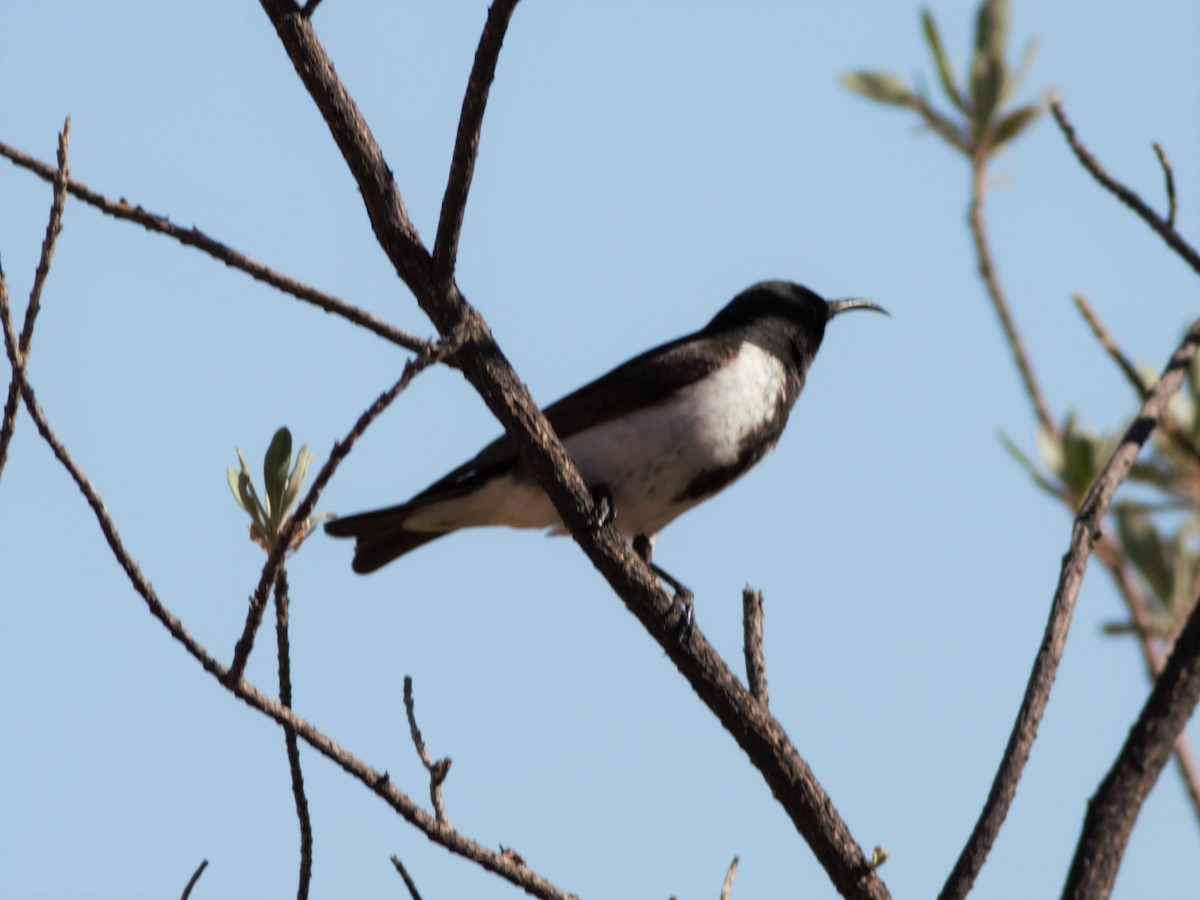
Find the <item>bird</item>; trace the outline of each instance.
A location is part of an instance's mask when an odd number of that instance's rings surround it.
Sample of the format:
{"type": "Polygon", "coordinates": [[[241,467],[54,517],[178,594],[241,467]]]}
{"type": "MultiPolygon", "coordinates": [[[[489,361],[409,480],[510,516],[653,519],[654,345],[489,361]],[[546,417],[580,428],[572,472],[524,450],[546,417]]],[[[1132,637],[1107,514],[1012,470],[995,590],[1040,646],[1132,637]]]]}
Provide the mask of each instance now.
{"type": "MultiPolygon", "coordinates": [[[[677,517],[726,488],[759,462],[779,441],[831,318],[849,310],[866,309],[888,314],[881,306],[861,298],[826,300],[800,284],[777,280],[758,282],[737,295],[701,329],[640,354],[545,408],[544,414],[575,463],[602,514],[678,597],[690,598],[692,591],[651,560],[658,533],[677,517]]],[[[352,570],[367,574],[436,539],[468,527],[501,525],[566,533],[556,510],[508,438],[503,436],[402,504],[328,520],[324,528],[330,536],[356,539],[352,570]]]]}

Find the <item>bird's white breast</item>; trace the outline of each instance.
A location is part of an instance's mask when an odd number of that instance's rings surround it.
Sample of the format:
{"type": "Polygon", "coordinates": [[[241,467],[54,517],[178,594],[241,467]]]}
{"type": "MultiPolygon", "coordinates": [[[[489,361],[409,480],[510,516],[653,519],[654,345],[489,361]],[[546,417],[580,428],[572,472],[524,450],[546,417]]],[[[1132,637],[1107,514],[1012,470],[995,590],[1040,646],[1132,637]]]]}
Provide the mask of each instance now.
{"type": "Polygon", "coordinates": [[[786,371],[781,360],[754,344],[742,343],[733,359],[705,378],[685,388],[659,404],[573,435],[565,443],[589,485],[606,484],[613,496],[618,528],[626,534],[653,534],[699,500],[676,502],[700,472],[735,464],[746,436],[760,429],[776,413],[786,391],[786,371]]]}
{"type": "MultiPolygon", "coordinates": [[[[787,371],[778,357],[749,342],[742,343],[732,359],[705,378],[681,390],[660,403],[576,433],[564,441],[588,485],[606,487],[612,496],[618,530],[627,535],[652,535],[703,498],[678,499],[700,473],[736,464],[746,437],[758,431],[777,414],[787,390],[787,371]]],[[[509,474],[493,479],[467,495],[417,510],[405,525],[412,530],[442,530],[480,525],[562,529],[557,515],[545,493],[527,477],[509,474]]]]}

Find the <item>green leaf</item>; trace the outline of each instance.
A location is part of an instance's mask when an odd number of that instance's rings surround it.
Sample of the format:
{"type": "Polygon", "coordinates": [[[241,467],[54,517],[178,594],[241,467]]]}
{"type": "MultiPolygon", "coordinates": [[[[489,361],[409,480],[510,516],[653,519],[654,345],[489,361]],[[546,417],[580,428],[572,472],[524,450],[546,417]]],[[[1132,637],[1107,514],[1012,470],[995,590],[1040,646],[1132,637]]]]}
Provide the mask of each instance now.
{"type": "Polygon", "coordinates": [[[1007,78],[1000,100],[1001,104],[1007,103],[1017,92],[1029,73],[1037,47],[1037,38],[1031,38],[1024,49],[1016,70],[1007,78]]]}
{"type": "Polygon", "coordinates": [[[1193,529],[1185,524],[1175,536],[1172,542],[1172,555],[1174,559],[1173,582],[1173,591],[1167,601],[1168,609],[1173,618],[1184,615],[1190,610],[1193,600],[1196,581],[1197,567],[1200,560],[1190,546],[1193,529]]]}
{"type": "Polygon", "coordinates": [[[917,98],[904,82],[893,74],[874,72],[852,72],[843,74],[838,78],[844,86],[868,98],[882,103],[909,108],[916,108],[918,104],[917,98]]]}
{"type": "Polygon", "coordinates": [[[972,120],[976,136],[985,134],[998,105],[1005,79],[1005,68],[1003,60],[992,56],[986,52],[977,51],[971,67],[969,85],[973,103],[972,120]]]}
{"type": "Polygon", "coordinates": [[[935,110],[926,102],[918,97],[918,110],[922,116],[927,127],[970,158],[973,152],[973,143],[969,136],[955,123],[935,110]]]}
{"type": "Polygon", "coordinates": [[[239,471],[233,468],[227,468],[227,480],[236,503],[245,510],[245,506],[241,494],[239,485],[240,475],[239,471]]]}
{"type": "Polygon", "coordinates": [[[1108,458],[1113,448],[1106,448],[1103,441],[1094,435],[1076,428],[1074,414],[1070,414],[1066,420],[1062,434],[1062,469],[1057,473],[1077,499],[1081,500],[1093,481],[1096,474],[1099,460],[1108,458]]]}
{"type": "Polygon", "coordinates": [[[281,514],[286,515],[290,513],[293,507],[297,502],[306,477],[307,469],[314,457],[308,449],[307,445],[303,445],[298,452],[295,465],[289,477],[281,508],[281,514]]]}
{"type": "Polygon", "coordinates": [[[1061,478],[1065,467],[1064,462],[1065,456],[1061,440],[1047,430],[1039,426],[1035,433],[1035,444],[1038,454],[1046,468],[1057,477],[1061,478]]]}
{"type": "Polygon", "coordinates": [[[983,52],[1003,62],[1006,49],[1009,29],[1010,11],[1007,0],[986,0],[981,4],[976,21],[975,47],[976,53],[983,52]]]}
{"type": "Polygon", "coordinates": [[[967,114],[967,106],[963,96],[955,81],[952,69],[942,44],[936,23],[931,12],[926,8],[921,11],[922,22],[925,38],[934,58],[942,88],[955,107],[962,113],[967,114]]]}
{"type": "Polygon", "coordinates": [[[1057,499],[1062,499],[1061,488],[1046,478],[1031,459],[1003,432],[999,432],[998,437],[1004,447],[1020,466],[1025,469],[1038,487],[1057,499]]]}
{"type": "Polygon", "coordinates": [[[1158,599],[1165,604],[1169,603],[1174,592],[1175,580],[1175,569],[1172,550],[1162,539],[1146,511],[1130,504],[1120,504],[1114,510],[1120,544],[1158,599]]]}
{"type": "Polygon", "coordinates": [[[976,24],[975,49],[968,80],[973,106],[972,116],[977,136],[984,133],[998,106],[1005,89],[1006,75],[1006,63],[1004,58],[1008,35],[1009,11],[1007,0],[985,0],[979,10],[976,24]]]}
{"type": "Polygon", "coordinates": [[[281,521],[282,501],[287,484],[291,453],[291,433],[286,427],[282,427],[275,434],[264,457],[264,483],[267,496],[267,509],[268,519],[274,523],[281,521]]]}
{"type": "Polygon", "coordinates": [[[1016,137],[1044,113],[1043,107],[1030,105],[1021,107],[1005,115],[996,126],[989,139],[991,148],[993,152],[997,151],[1016,137]]]}

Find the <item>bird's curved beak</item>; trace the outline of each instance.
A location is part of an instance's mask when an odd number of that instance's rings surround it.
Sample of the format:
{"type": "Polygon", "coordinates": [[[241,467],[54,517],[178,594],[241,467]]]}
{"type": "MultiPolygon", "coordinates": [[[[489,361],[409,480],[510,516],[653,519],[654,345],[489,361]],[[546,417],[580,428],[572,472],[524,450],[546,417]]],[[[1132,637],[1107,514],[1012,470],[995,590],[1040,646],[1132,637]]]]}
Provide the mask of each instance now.
{"type": "Polygon", "coordinates": [[[855,309],[867,309],[890,315],[884,308],[871,301],[861,298],[846,298],[827,301],[827,321],[842,312],[855,309]]]}

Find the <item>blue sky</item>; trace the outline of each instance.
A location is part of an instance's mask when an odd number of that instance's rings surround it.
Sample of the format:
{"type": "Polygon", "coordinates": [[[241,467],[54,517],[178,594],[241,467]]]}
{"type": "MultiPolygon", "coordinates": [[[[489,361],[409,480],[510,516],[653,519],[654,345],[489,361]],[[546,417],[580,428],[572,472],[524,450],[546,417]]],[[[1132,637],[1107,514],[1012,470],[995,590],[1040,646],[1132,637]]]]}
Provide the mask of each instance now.
{"type": "MultiPolygon", "coordinates": [[[[888,307],[893,318],[845,317],[832,326],[780,448],[733,489],[672,525],[658,542],[657,560],[695,589],[698,625],[740,671],[740,591],[747,582],[766,592],[766,651],[772,706],[861,843],[891,852],[881,873],[896,897],[928,896],[940,887],[985,798],[1040,638],[1071,522],[1006,456],[998,431],[1032,451],[1032,419],[974,269],[965,222],[967,166],[905,116],[849,95],[836,75],[861,67],[935,80],[913,3],[526,3],[516,12],[497,72],[463,236],[458,279],[539,401],[550,401],[636,352],[699,326],[741,288],[766,277],[795,279],[828,296],[865,295],[888,307]]],[[[511,846],[554,883],[587,897],[713,897],[736,854],[735,898],[831,896],[830,883],[750,765],[571,542],[491,529],[441,540],[368,579],[350,573],[348,546],[317,536],[290,562],[295,707],[418,799],[428,792],[403,719],[401,679],[414,676],[419,720],[432,753],[454,757],[445,797],[451,822],[483,844],[511,846]]],[[[80,494],[23,417],[0,486],[0,898],[176,896],[202,857],[211,862],[194,897],[293,896],[297,839],[281,731],[218,688],[147,613],[115,564],[80,494]]],[[[397,349],[185,248],[70,202],[33,344],[29,375],[53,425],[100,489],[127,543],[167,604],[216,655],[228,660],[263,561],[224,482],[239,445],[255,465],[281,423],[322,458],[405,361],[397,349]]],[[[376,246],[351,177],[256,3],[2,1],[0,5],[0,139],[50,161],[64,116],[72,116],[71,171],[92,188],[167,215],[423,335],[432,330],[376,246]]],[[[1135,401],[1072,307],[1070,292],[1085,292],[1130,355],[1160,367],[1196,310],[1197,280],[1157,239],[1080,170],[1051,122],[1042,121],[998,161],[988,214],[997,262],[1052,407],[1102,430],[1121,428],[1135,401]]],[[[1192,2],[1015,2],[1012,52],[1036,35],[1040,50],[1024,95],[1056,86],[1082,136],[1111,170],[1161,209],[1162,178],[1149,143],[1160,140],[1176,164],[1182,233],[1200,232],[1200,6],[1192,2]]],[[[1059,892],[1085,808],[1149,690],[1134,645],[1099,633],[1124,614],[1104,572],[1091,568],[1039,740],[1006,827],[977,885],[976,897],[1037,897],[1059,892]]],[[[418,229],[433,235],[461,97],[487,4],[325,1],[314,18],[324,44],[383,147],[418,229]]],[[[398,853],[428,897],[516,896],[515,890],[429,843],[328,761],[302,750],[315,831],[315,896],[396,897],[403,891],[387,857],[398,853]]],[[[326,493],[320,508],[346,513],[403,499],[476,451],[499,427],[457,372],[426,372],[368,433],[326,493]]],[[[1171,768],[1145,804],[1115,889],[1118,897],[1191,897],[1200,878],[1197,821],[1171,768]]],[[[28,293],[50,202],[48,185],[0,162],[0,256],[18,309],[28,293]]],[[[931,3],[959,71],[965,64],[975,3],[931,3]]],[[[276,683],[268,629],[247,674],[267,691],[276,683]]]]}

